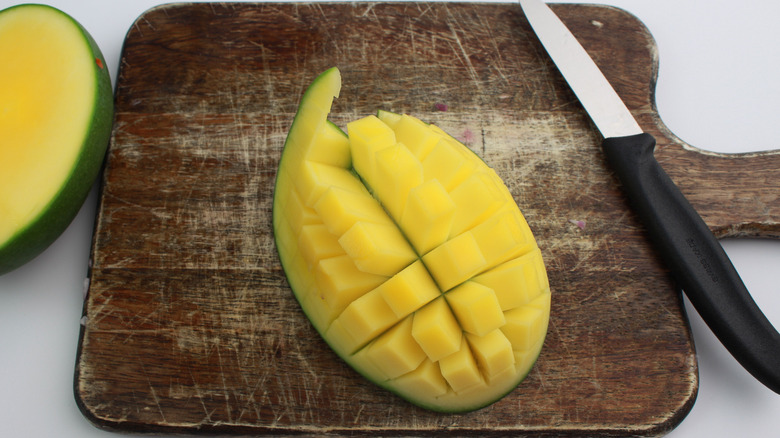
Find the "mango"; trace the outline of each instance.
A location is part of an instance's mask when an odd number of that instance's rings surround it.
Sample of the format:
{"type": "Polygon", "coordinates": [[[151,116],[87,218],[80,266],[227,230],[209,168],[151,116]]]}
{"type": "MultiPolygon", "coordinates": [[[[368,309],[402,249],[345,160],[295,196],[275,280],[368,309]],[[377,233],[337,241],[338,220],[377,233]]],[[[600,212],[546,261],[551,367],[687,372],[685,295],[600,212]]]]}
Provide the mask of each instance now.
{"type": "Polygon", "coordinates": [[[318,76],[304,94],[281,153],[273,204],[273,226],[278,254],[294,295],[317,332],[345,362],[374,383],[423,408],[445,412],[467,412],[489,405],[514,389],[529,374],[544,344],[550,312],[551,292],[541,253],[530,228],[502,179],[469,149],[441,129],[409,115],[382,110],[346,124],[346,133],[327,119],[334,100],[341,91],[341,73],[335,66],[318,76]]]}
{"type": "Polygon", "coordinates": [[[113,90],[105,60],[98,46],[86,30],[69,15],[50,6],[23,3],[0,11],[0,275],[24,265],[42,252],[61,235],[79,211],[101,169],[113,125],[113,90]]]}

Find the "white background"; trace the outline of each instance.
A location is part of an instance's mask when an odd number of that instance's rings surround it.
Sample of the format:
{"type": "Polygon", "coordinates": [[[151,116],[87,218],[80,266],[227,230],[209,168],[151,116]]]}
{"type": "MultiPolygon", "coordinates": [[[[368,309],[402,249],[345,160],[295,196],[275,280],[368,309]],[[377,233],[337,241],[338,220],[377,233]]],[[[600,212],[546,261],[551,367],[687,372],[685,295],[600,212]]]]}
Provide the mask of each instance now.
{"type": "MultiPolygon", "coordinates": [[[[780,149],[776,135],[780,110],[780,29],[776,26],[780,13],[780,2],[768,0],[612,0],[606,3],[629,11],[646,24],[659,46],[660,65],[657,100],[660,116],[671,131],[693,146],[720,152],[739,152],[780,149]]],[[[83,290],[98,194],[95,189],[71,226],[45,253],[24,267],[0,277],[0,437],[99,437],[115,435],[97,429],[84,419],[75,404],[72,387],[83,290]]],[[[700,366],[700,394],[689,416],[668,436],[677,437],[775,437],[780,429],[780,397],[759,384],[734,361],[703,324],[694,310],[688,305],[700,366]]],[[[116,75],[122,42],[133,21],[157,1],[96,0],[80,1],[53,0],[48,3],[72,15],[88,29],[102,49],[114,79],[116,75]]],[[[776,275],[780,259],[780,241],[724,241],[724,246],[760,306],[776,326],[780,326],[780,289],[776,275]]],[[[0,0],[0,10],[17,3],[0,0]]]]}

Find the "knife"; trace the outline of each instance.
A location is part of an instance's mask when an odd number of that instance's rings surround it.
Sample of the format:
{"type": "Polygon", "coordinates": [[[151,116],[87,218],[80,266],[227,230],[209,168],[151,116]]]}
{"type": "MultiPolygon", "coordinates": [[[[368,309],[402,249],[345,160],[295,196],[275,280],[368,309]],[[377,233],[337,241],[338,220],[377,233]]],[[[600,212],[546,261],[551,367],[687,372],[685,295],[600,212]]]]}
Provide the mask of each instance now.
{"type": "Polygon", "coordinates": [[[602,148],[608,163],[620,181],[631,205],[647,230],[650,239],[693,306],[723,345],[746,370],[771,390],[780,394],[780,335],[753,300],[724,250],[707,225],[654,158],[655,138],[643,130],[585,50],[552,10],[540,0],[518,0],[533,30],[604,138],[602,148]]]}

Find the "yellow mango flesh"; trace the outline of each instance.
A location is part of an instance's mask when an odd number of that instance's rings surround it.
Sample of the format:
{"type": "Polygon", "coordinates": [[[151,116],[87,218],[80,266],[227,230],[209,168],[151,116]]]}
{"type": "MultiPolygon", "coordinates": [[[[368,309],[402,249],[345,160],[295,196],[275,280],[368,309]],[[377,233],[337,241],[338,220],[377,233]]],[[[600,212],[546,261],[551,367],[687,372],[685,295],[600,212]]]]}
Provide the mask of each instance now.
{"type": "Polygon", "coordinates": [[[50,6],[38,4],[20,4],[0,10],[0,276],[20,267],[39,255],[62,234],[77,214],[100,172],[113,127],[114,113],[113,86],[104,58],[97,44],[84,27],[64,12],[50,6]]]}
{"type": "Polygon", "coordinates": [[[282,264],[294,293],[313,325],[339,356],[367,378],[418,405],[437,411],[460,412],[477,409],[497,400],[517,386],[529,372],[540,353],[547,330],[550,308],[550,290],[541,254],[532,233],[509,192],[497,174],[467,148],[446,133],[411,116],[382,111],[347,124],[347,134],[326,120],[332,100],[340,91],[340,72],[332,68],[316,79],[303,98],[282,154],[274,197],[274,231],[282,264]]]}
{"type": "Polygon", "coordinates": [[[92,54],[80,30],[70,22],[61,18],[49,9],[41,8],[34,12],[39,16],[34,21],[27,10],[18,8],[4,12],[0,18],[0,40],[14,43],[0,44],[0,124],[0,246],[22,226],[40,214],[69,177],[92,118],[94,96],[97,92],[92,54]]]}

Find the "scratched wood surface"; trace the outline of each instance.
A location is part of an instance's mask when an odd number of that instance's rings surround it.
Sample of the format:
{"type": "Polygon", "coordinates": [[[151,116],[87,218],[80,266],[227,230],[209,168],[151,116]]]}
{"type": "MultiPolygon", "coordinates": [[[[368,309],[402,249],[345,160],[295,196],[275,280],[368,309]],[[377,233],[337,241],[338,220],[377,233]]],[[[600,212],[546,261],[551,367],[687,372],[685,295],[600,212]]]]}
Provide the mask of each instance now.
{"type": "MultiPolygon", "coordinates": [[[[600,154],[598,134],[540,46],[517,5],[448,3],[332,4],[185,4],[155,8],[139,18],[127,35],[117,85],[115,127],[104,174],[75,378],[75,397],[84,414],[99,427],[129,432],[264,434],[424,435],[447,431],[460,435],[661,436],[679,423],[693,405],[698,387],[695,351],[679,295],[600,154]],[[444,127],[480,154],[506,181],[536,235],[548,267],[553,296],[551,322],[543,354],[527,380],[500,402],[470,414],[446,415],[421,410],[364,380],[333,354],[305,319],[288,287],[275,252],[271,227],[271,202],[275,173],[283,142],[303,90],[318,73],[335,64],[342,70],[344,85],[331,118],[340,125],[381,108],[410,113],[444,127]]],[[[675,138],[661,123],[652,98],[657,65],[655,44],[638,19],[614,8],[559,4],[556,9],[600,64],[643,127],[658,138],[657,157],[718,235],[780,237],[780,155],[775,153],[729,156],[701,152],[675,138]]]]}

